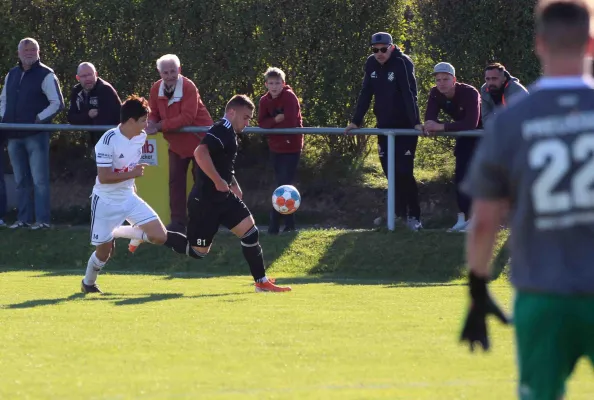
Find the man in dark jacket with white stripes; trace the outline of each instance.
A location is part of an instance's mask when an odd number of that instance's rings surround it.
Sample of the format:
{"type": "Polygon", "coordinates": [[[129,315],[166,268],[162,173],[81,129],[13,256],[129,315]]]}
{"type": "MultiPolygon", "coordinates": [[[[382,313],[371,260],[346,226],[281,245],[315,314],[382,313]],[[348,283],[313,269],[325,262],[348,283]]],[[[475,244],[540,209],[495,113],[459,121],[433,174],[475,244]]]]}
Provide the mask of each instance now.
{"type": "MultiPolygon", "coordinates": [[[[383,32],[378,32],[371,37],[371,45],[373,54],[369,56],[365,64],[363,86],[358,99],[356,110],[351,123],[346,127],[346,132],[360,127],[371,103],[372,99],[375,95],[374,111],[377,121],[377,128],[412,129],[420,123],[419,112],[417,101],[417,87],[414,72],[414,66],[410,58],[394,45],[390,34],[383,32]]],[[[396,198],[395,207],[396,217],[406,223],[409,228],[415,231],[421,228],[417,183],[414,177],[413,168],[418,136],[396,135],[395,140],[395,160],[396,198]]],[[[387,136],[378,135],[378,150],[381,163],[384,172],[387,177],[388,161],[387,136]]],[[[378,218],[375,222],[378,226],[382,220],[378,218]]]]}

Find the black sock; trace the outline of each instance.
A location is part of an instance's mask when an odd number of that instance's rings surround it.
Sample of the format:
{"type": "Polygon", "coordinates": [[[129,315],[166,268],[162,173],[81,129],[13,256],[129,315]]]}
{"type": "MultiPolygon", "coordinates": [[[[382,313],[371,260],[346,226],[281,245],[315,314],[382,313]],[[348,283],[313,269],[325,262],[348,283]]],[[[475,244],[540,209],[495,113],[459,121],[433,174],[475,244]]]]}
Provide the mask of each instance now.
{"type": "Polygon", "coordinates": [[[244,257],[248,263],[251,273],[253,277],[256,282],[265,277],[265,269],[262,249],[260,245],[256,244],[257,245],[246,247],[248,246],[242,246],[242,250],[244,257]]]}
{"type": "Polygon", "coordinates": [[[176,252],[182,254],[187,255],[187,248],[188,244],[186,236],[180,233],[171,231],[167,231],[167,239],[164,245],[170,248],[176,252]]]}

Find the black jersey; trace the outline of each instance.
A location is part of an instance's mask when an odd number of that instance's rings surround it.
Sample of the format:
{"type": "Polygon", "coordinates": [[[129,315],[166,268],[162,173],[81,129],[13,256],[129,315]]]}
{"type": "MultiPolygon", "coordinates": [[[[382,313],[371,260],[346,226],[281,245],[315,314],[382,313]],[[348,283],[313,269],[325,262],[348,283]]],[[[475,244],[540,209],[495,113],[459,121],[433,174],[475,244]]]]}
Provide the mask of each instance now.
{"type": "MultiPolygon", "coordinates": [[[[238,146],[237,141],[237,136],[233,129],[231,124],[227,119],[223,118],[215,123],[209,130],[200,144],[207,146],[214,166],[221,177],[230,185],[235,172],[234,169],[238,146]]],[[[216,195],[217,191],[214,183],[204,172],[201,168],[198,168],[198,177],[195,188],[196,195],[201,197],[203,196],[216,195]]]]}

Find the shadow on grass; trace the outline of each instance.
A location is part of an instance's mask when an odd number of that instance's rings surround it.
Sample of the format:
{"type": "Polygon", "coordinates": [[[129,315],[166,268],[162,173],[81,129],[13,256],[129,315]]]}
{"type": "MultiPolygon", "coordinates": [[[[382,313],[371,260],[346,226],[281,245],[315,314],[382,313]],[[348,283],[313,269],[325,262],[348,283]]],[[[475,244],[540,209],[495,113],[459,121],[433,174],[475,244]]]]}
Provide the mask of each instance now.
{"type": "MultiPolygon", "coordinates": [[[[273,267],[268,272],[273,276],[294,276],[279,279],[279,283],[293,284],[326,283],[330,282],[342,285],[377,285],[421,287],[431,285],[439,286],[454,285],[467,275],[464,253],[464,235],[433,231],[410,232],[405,228],[398,228],[393,232],[382,230],[321,231],[314,230],[275,236],[263,234],[261,238],[266,264],[273,267]]],[[[160,246],[142,245],[134,255],[121,251],[104,267],[104,272],[110,274],[131,274],[160,276],[164,279],[204,279],[226,276],[245,276],[249,281],[249,267],[244,259],[238,239],[229,234],[219,234],[208,257],[202,260],[196,260],[180,255],[160,246]]],[[[42,271],[42,277],[83,275],[89,255],[92,251],[86,232],[63,230],[54,230],[45,232],[0,232],[0,252],[3,256],[1,263],[10,267],[0,269],[0,273],[10,271],[42,271]]],[[[494,276],[498,277],[504,270],[508,259],[506,245],[499,246],[494,265],[494,276]]]]}
{"type": "Polygon", "coordinates": [[[17,303],[5,306],[2,308],[11,309],[19,309],[32,308],[44,306],[56,305],[84,298],[85,294],[79,293],[78,294],[74,294],[65,298],[45,299],[30,300],[21,303],[17,303]]]}
{"type": "Polygon", "coordinates": [[[386,288],[419,287],[417,288],[428,287],[446,287],[465,286],[467,283],[451,282],[414,282],[412,281],[393,283],[389,279],[383,280],[348,278],[337,278],[318,276],[312,276],[308,277],[283,277],[275,279],[278,285],[297,285],[320,284],[350,285],[353,286],[382,286],[386,288]]]}
{"type": "MultiPolygon", "coordinates": [[[[404,228],[398,228],[394,233],[384,230],[374,232],[364,231],[344,231],[337,235],[316,265],[308,269],[305,276],[299,277],[278,279],[279,284],[333,283],[343,285],[383,285],[389,287],[418,287],[459,286],[466,285],[467,269],[464,248],[465,235],[431,231],[411,233],[404,228]]],[[[497,279],[504,271],[509,257],[506,242],[497,248],[493,264],[493,279],[497,279]]]]}
{"type": "Polygon", "coordinates": [[[438,232],[418,232],[412,233],[404,228],[398,228],[395,232],[381,231],[370,234],[364,231],[347,231],[337,236],[318,263],[308,271],[308,275],[319,275],[325,278],[334,277],[363,278],[369,280],[377,279],[385,282],[387,280],[396,284],[409,283],[413,285],[432,283],[447,283],[461,277],[464,270],[463,235],[448,235],[438,232]]]}
{"type": "Polygon", "coordinates": [[[67,303],[73,301],[94,301],[111,302],[116,306],[141,305],[154,302],[177,299],[194,299],[232,296],[246,294],[241,291],[236,293],[226,293],[186,296],[180,293],[153,293],[139,296],[132,294],[119,294],[109,293],[86,295],[82,293],[74,294],[63,298],[30,300],[23,302],[8,305],[1,307],[7,309],[25,309],[48,306],[52,306],[67,303]]]}
{"type": "MultiPolygon", "coordinates": [[[[44,271],[45,276],[84,275],[88,260],[94,249],[88,242],[88,232],[76,229],[61,228],[44,231],[0,231],[0,273],[11,271],[44,271]]],[[[151,275],[167,275],[178,278],[197,274],[210,277],[249,274],[249,268],[243,256],[240,240],[228,232],[221,232],[216,237],[209,254],[204,260],[197,260],[174,252],[162,246],[143,244],[133,255],[127,251],[127,240],[117,239],[115,255],[109,260],[103,271],[108,274],[112,271],[151,275]]],[[[266,262],[272,263],[285,252],[296,238],[298,234],[283,234],[276,236],[261,234],[266,262]]]]}

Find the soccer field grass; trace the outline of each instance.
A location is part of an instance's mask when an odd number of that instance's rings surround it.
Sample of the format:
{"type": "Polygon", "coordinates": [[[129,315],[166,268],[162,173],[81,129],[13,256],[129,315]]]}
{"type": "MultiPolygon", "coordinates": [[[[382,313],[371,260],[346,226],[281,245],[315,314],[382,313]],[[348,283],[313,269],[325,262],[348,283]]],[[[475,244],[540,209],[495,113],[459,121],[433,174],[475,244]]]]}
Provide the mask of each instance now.
{"type": "MultiPolygon", "coordinates": [[[[77,292],[80,276],[13,271],[1,274],[3,293],[0,303],[0,354],[0,398],[7,399],[191,399],[259,399],[263,398],[294,399],[510,399],[515,393],[512,331],[492,323],[494,350],[489,354],[472,355],[456,341],[465,299],[463,285],[412,287],[384,284],[366,285],[316,282],[293,284],[294,291],[287,294],[255,294],[247,277],[225,277],[211,278],[112,274],[101,277],[107,294],[81,296],[77,292]]],[[[588,399],[594,391],[589,366],[581,365],[570,386],[570,399],[588,399]]],[[[507,285],[494,285],[494,291],[506,306],[511,295],[507,285]]]]}
{"type": "MultiPolygon", "coordinates": [[[[466,288],[460,280],[462,237],[440,233],[321,231],[303,232],[296,236],[261,237],[272,275],[295,289],[291,293],[275,294],[255,293],[236,239],[228,235],[220,235],[210,261],[199,263],[178,258],[168,250],[152,246],[142,247],[134,257],[120,250],[99,281],[106,294],[82,296],[78,291],[89,249],[87,232],[59,230],[43,232],[0,232],[0,395],[0,399],[431,399],[514,399],[516,373],[512,330],[491,321],[493,349],[489,354],[472,354],[457,342],[466,301],[466,288]]],[[[569,399],[592,399],[594,392],[591,367],[582,361],[569,386],[569,399]]],[[[498,300],[509,310],[512,292],[503,273],[491,287],[498,300]]]]}

